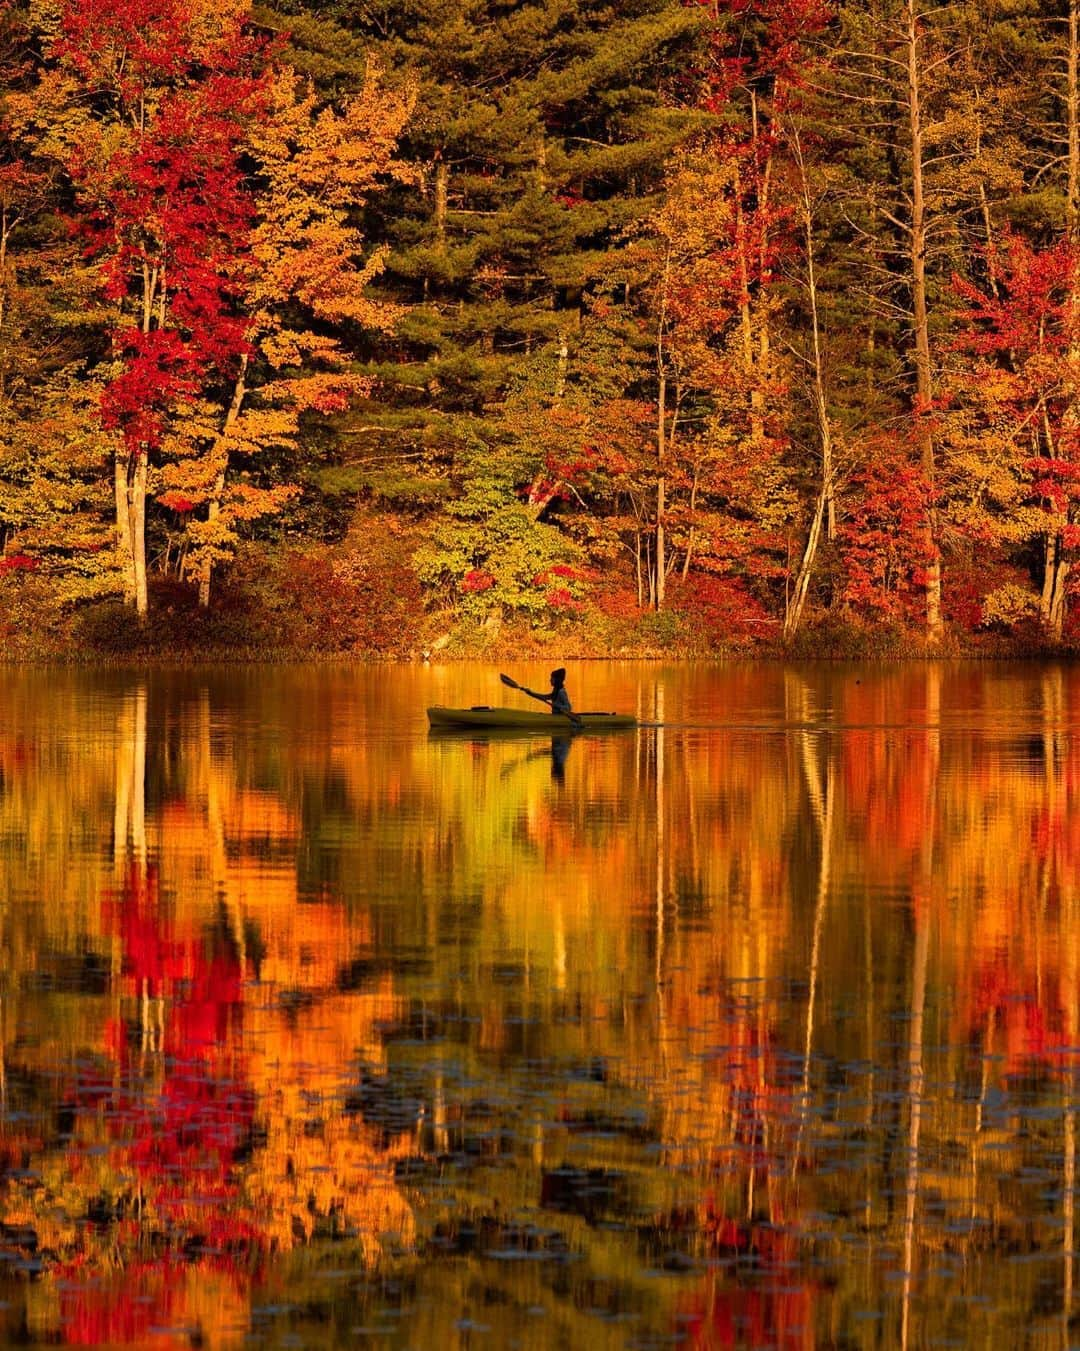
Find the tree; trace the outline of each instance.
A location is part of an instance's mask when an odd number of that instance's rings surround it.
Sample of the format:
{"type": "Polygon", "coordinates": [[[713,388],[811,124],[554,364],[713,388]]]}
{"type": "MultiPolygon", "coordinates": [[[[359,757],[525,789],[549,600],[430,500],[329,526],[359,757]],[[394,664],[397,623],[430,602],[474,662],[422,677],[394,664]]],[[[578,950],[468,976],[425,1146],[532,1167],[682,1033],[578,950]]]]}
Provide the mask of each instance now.
{"type": "Polygon", "coordinates": [[[118,562],[110,513],[110,494],[100,468],[112,452],[112,439],[99,425],[101,386],[78,367],[69,367],[34,388],[33,412],[22,402],[8,404],[0,414],[0,482],[5,487],[0,512],[10,542],[6,554],[0,556],[0,574],[30,574],[50,580],[50,603],[59,605],[83,602],[116,592],[118,562]]]}
{"type": "MultiPolygon", "coordinates": [[[[378,227],[391,246],[381,288],[408,309],[393,341],[374,350],[368,370],[382,382],[377,432],[369,426],[354,460],[356,486],[370,482],[367,463],[391,461],[403,467],[394,484],[400,509],[409,509],[426,490],[432,469],[449,478],[453,491],[469,494],[482,444],[502,455],[521,420],[523,390],[542,367],[537,407],[560,400],[591,300],[604,291],[614,261],[628,248],[627,226],[650,213],[668,154],[708,118],[675,94],[681,66],[698,43],[705,18],[693,8],[648,0],[624,15],[592,0],[532,0],[518,7],[409,0],[387,15],[382,6],[364,4],[337,11],[351,31],[366,37],[389,71],[414,73],[418,82],[417,112],[402,142],[402,155],[416,170],[415,182],[384,198],[378,227]],[[460,446],[470,447],[460,465],[456,458],[460,446]]],[[[539,502],[548,476],[546,452],[517,441],[510,453],[525,477],[511,489],[532,506],[537,530],[557,507],[556,495],[539,502]]]]}
{"type": "MultiPolygon", "coordinates": [[[[918,476],[932,494],[923,520],[927,536],[919,547],[925,599],[924,628],[929,643],[938,643],[943,631],[942,592],[943,517],[938,507],[940,457],[936,437],[942,362],[940,336],[943,318],[935,308],[943,283],[960,262],[965,215],[973,180],[958,173],[955,167],[970,150],[967,90],[958,80],[966,40],[959,30],[962,12],[930,7],[921,0],[882,0],[870,6],[848,5],[842,9],[841,58],[838,62],[838,84],[853,109],[865,146],[854,166],[869,177],[869,190],[855,188],[866,201],[865,223],[860,223],[863,256],[874,284],[862,286],[907,368],[906,388],[892,415],[902,417],[909,427],[889,438],[894,446],[909,446],[918,461],[918,476]]],[[[895,490],[904,498],[912,476],[899,460],[890,458],[899,474],[895,490]]]]}
{"type": "Polygon", "coordinates": [[[59,4],[42,34],[45,68],[37,84],[8,98],[13,121],[39,157],[66,175],[72,199],[71,219],[94,277],[109,362],[94,368],[101,381],[101,426],[115,435],[114,496],[125,597],[144,615],[147,605],[147,495],[180,520],[175,566],[198,580],[202,604],[208,603],[212,566],[231,554],[238,522],[276,512],[297,490],[253,472],[229,480],[230,458],[254,464],[263,451],[293,447],[302,415],[340,410],[371,381],[345,369],[352,335],[369,326],[390,327],[398,311],[365,293],[384,255],[365,251],[356,216],[379,179],[396,172],[391,149],[413,103],[409,89],[385,93],[373,68],[362,90],[339,111],[325,107],[293,72],[267,64],[268,48],[245,31],[246,6],[189,5],[178,0],[148,0],[137,6],[94,0],[90,5],[59,4]]]}
{"type": "Polygon", "coordinates": [[[345,409],[352,399],[371,391],[371,379],[349,369],[348,339],[355,331],[393,329],[401,308],[369,295],[370,284],[384,266],[386,248],[364,252],[364,240],[355,216],[383,180],[410,176],[394,158],[395,145],[413,107],[412,89],[383,90],[377,69],[371,69],[361,91],[344,102],[340,112],[322,104],[314,90],[289,70],[276,71],[267,89],[265,106],[247,141],[257,171],[250,242],[251,260],[236,304],[245,321],[244,348],[226,404],[213,409],[214,427],[186,428],[189,447],[200,453],[169,466],[163,477],[165,504],[183,508],[190,552],[185,551],[186,569],[199,579],[200,603],[208,604],[212,565],[231,554],[236,522],[275,510],[297,490],[289,485],[258,486],[247,481],[228,483],[229,459],[295,445],[300,419],[307,412],[326,414],[345,409]],[[190,515],[205,504],[205,520],[190,515]]]}
{"type": "Polygon", "coordinates": [[[0,73],[4,94],[0,124],[0,573],[5,576],[8,614],[26,623],[12,589],[20,580],[33,579],[37,603],[55,606],[108,594],[116,585],[116,553],[109,521],[110,495],[100,473],[110,454],[109,436],[100,427],[101,382],[90,375],[87,337],[105,317],[95,295],[95,281],[59,211],[61,182],[57,165],[25,124],[25,112],[37,98],[28,15],[9,7],[0,17],[0,73]]]}
{"type": "Polygon", "coordinates": [[[43,37],[44,71],[34,91],[10,100],[23,127],[36,132],[41,153],[54,159],[71,179],[76,223],[87,258],[96,265],[99,295],[114,308],[107,330],[112,363],[100,400],[103,426],[119,435],[113,464],[116,517],[126,596],[141,616],[147,610],[146,503],[150,460],[177,419],[183,416],[207,378],[224,376],[244,355],[243,322],[236,312],[250,216],[240,160],[247,124],[257,113],[265,82],[256,70],[257,47],[243,32],[241,7],[148,0],[133,5],[115,0],[63,1],[51,7],[43,37]]]}
{"type": "Polygon", "coordinates": [[[962,305],[955,345],[962,358],[951,378],[956,407],[950,418],[955,458],[963,457],[968,492],[963,510],[955,513],[960,524],[978,543],[1012,551],[1042,552],[1043,584],[1038,598],[1013,584],[987,599],[986,613],[995,620],[1015,621],[1037,609],[1043,623],[1056,638],[1062,633],[1068,560],[1080,541],[1080,439],[1073,409],[1077,377],[1074,284],[1077,268],[1076,246],[1067,236],[1039,250],[1014,233],[1007,233],[990,249],[982,286],[958,277],[954,283],[962,305]]]}

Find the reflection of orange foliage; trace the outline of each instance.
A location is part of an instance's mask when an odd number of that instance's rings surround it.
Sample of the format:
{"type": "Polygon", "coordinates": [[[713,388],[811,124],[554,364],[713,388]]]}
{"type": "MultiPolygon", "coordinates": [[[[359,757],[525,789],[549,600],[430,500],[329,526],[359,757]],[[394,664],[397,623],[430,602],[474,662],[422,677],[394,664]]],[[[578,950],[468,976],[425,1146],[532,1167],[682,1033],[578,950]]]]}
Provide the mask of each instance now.
{"type": "Polygon", "coordinates": [[[202,909],[222,894],[228,898],[238,919],[247,914],[285,913],[296,903],[295,855],[300,822],[276,794],[237,786],[223,766],[211,760],[208,753],[198,761],[200,796],[165,802],[156,826],[157,852],[161,875],[167,877],[176,906],[202,909]]]}
{"type": "MultiPolygon", "coordinates": [[[[87,1274],[123,1262],[160,1321],[200,1321],[209,1342],[242,1316],[242,1265],[330,1233],[357,1235],[371,1261],[385,1235],[414,1233],[394,1167],[432,1128],[382,1131],[346,1107],[359,1065],[386,1069],[382,1027],[403,1020],[402,984],[380,971],[380,943],[417,959],[404,990],[460,991],[468,1062],[480,1078],[530,1058],[599,1067],[596,1077],[570,1077],[532,1145],[541,1160],[561,1137],[628,1105],[650,1140],[641,1189],[659,1216],[684,1208],[688,1240],[712,1256],[752,1255],[727,1292],[721,1274],[682,1307],[697,1345],[804,1345],[817,1294],[784,1272],[801,1254],[779,1240],[787,1224],[847,1225],[857,1205],[869,1234],[897,1219],[904,1155],[913,937],[928,935],[918,1244],[963,1246],[973,1216],[1008,1226],[1020,1212],[1002,1189],[1007,1169],[1062,1137],[1051,1115],[1041,1143],[1014,1135],[1010,1095],[980,1094],[978,1079],[1044,1070],[1047,1105],[1060,1106],[1062,1046],[1079,1042],[1080,737],[1041,731],[1032,706],[1045,682],[1030,675],[960,678],[908,667],[808,677],[784,737],[678,727],[680,707],[663,736],[576,739],[558,784],[548,747],[513,741],[386,742],[370,730],[422,708],[420,680],[455,682],[436,702],[462,703],[469,672],[371,674],[382,703],[356,694],[370,675],[310,676],[321,698],[293,699],[291,677],[260,677],[246,696],[281,732],[269,748],[205,702],[173,703],[168,757],[150,745],[147,780],[168,796],[114,838],[112,766],[90,755],[72,770],[69,751],[45,722],[26,742],[5,741],[0,826],[25,842],[25,857],[0,856],[0,889],[44,902],[0,913],[11,968],[57,982],[71,970],[49,960],[87,953],[94,993],[48,1003],[56,1022],[39,1017],[31,982],[4,1002],[9,1066],[45,1081],[41,1122],[8,1143],[3,1218],[34,1229],[40,1251],[82,1258],[87,1274]],[[196,1258],[189,1271],[223,1293],[167,1306],[156,1274],[207,1241],[223,1249],[220,1272],[196,1258]],[[800,1114],[803,1045],[810,1045],[805,1123],[800,1114]],[[807,1017],[811,950],[818,962],[814,1017],[807,1017]],[[816,718],[845,728],[819,737],[800,728],[816,718]],[[853,1169],[829,1167],[839,1148],[853,1169]],[[938,1204],[959,1222],[943,1230],[938,1204]],[[960,706],[963,735],[948,729],[960,706]]],[[[764,669],[718,682],[696,712],[708,721],[723,690],[723,721],[760,723],[781,676],[764,669]]],[[[68,1272],[84,1303],[64,1305],[74,1336],[88,1336],[122,1289],[68,1272]]],[[[579,1131],[574,1144],[618,1166],[643,1158],[633,1138],[593,1144],[579,1131]]],[[[149,1337],[119,1308],[101,1337],[149,1337]]],[[[623,705],[617,675],[599,671],[597,704],[623,705]]],[[[1080,671],[1061,676],[1064,722],[1080,699],[1080,671]]],[[[435,1107],[440,1152],[459,1104],[435,1107]]]]}
{"type": "Polygon", "coordinates": [[[269,846],[295,845],[299,836],[299,821],[276,794],[252,789],[242,789],[228,794],[223,804],[222,819],[226,839],[251,846],[262,844],[269,846]]]}
{"type": "Polygon", "coordinates": [[[116,938],[115,994],[126,998],[128,1017],[103,1020],[99,1032],[100,1057],[82,1067],[66,1086],[64,1109],[73,1120],[68,1147],[47,1154],[34,1202],[12,1193],[2,1217],[34,1234],[39,1246],[78,1265],[47,1285],[62,1292],[59,1307],[49,1316],[69,1340],[91,1344],[156,1343],[158,1327],[195,1324],[204,1343],[226,1345],[246,1327],[245,1292],[252,1253],[292,1247],[321,1231],[353,1235],[373,1262],[385,1235],[413,1236],[413,1215],[394,1179],[394,1161],[414,1148],[411,1134],[388,1138],[345,1110],[358,1062],[382,1063],[384,1055],[378,1027],[401,1016],[389,975],[363,994],[335,992],[345,958],[370,949],[371,929],[366,916],[352,922],[339,904],[268,905],[246,920],[227,894],[205,907],[162,893],[157,868],[132,862],[101,911],[116,938]],[[94,1275],[119,1257],[128,1275],[122,1289],[94,1275]],[[184,1260],[191,1247],[221,1254],[215,1267],[184,1260]],[[162,1257],[150,1265],[140,1258],[150,1244],[162,1257]]]}
{"type": "Polygon", "coordinates": [[[767,1175],[783,1155],[794,1113],[789,1080],[777,1055],[767,1007],[745,978],[768,979],[771,961],[778,957],[782,917],[765,905],[766,891],[755,897],[754,916],[733,933],[676,933],[662,998],[663,1022],[659,1029],[662,1057],[627,1058],[621,1074],[655,1097],[654,1111],[672,1163],[699,1167],[704,1174],[746,1179],[753,1169],[767,1175]]]}
{"type": "Polygon", "coordinates": [[[258,964],[259,981],[279,990],[291,991],[310,990],[327,991],[335,988],[345,958],[369,947],[371,937],[370,924],[366,916],[350,917],[339,903],[293,901],[287,908],[261,908],[254,897],[246,912],[256,921],[263,951],[258,964]]]}
{"type": "Polygon", "coordinates": [[[358,1061],[382,1063],[383,1054],[376,1027],[400,1015],[401,1008],[387,976],[373,993],[330,996],[301,1007],[291,1019],[270,1004],[249,1008],[250,1081],[258,1098],[257,1116],[266,1140],[245,1172],[245,1190],[271,1241],[285,1249],[310,1237],[317,1224],[329,1222],[336,1231],[357,1231],[372,1257],[377,1252],[380,1236],[389,1233],[412,1237],[413,1215],[394,1179],[394,1160],[414,1151],[412,1136],[400,1136],[384,1144],[377,1131],[343,1111],[358,1061]]]}

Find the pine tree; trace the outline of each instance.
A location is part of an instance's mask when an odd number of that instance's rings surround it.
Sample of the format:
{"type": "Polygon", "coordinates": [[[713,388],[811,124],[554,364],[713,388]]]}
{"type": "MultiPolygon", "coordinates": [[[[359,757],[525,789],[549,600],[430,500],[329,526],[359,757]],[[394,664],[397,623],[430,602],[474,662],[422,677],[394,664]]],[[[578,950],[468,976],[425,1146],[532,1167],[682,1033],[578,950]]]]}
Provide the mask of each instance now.
{"type": "Polygon", "coordinates": [[[521,442],[506,408],[539,369],[551,369],[554,385],[564,382],[591,295],[606,287],[614,259],[629,248],[628,229],[651,210],[671,152],[709,118],[675,95],[705,25],[702,12],[663,0],[640,0],[617,11],[589,0],[538,0],[511,8],[472,0],[408,0],[392,9],[364,3],[320,12],[319,21],[335,20],[363,39],[392,77],[406,71],[418,80],[416,111],[403,138],[402,155],[417,170],[415,183],[388,194],[364,224],[391,249],[381,284],[388,297],[408,308],[392,343],[372,345],[366,368],[376,380],[376,402],[341,424],[342,436],[365,448],[351,455],[354,486],[379,483],[405,508],[413,491],[425,493],[432,470],[450,476],[458,491],[489,504],[491,513],[531,499],[537,525],[560,505],[554,494],[536,511],[538,485],[545,475],[544,452],[521,442]],[[500,466],[509,452],[518,466],[512,482],[500,466]],[[400,466],[389,488],[379,467],[400,466]],[[490,492],[480,489],[490,463],[490,492]]]}

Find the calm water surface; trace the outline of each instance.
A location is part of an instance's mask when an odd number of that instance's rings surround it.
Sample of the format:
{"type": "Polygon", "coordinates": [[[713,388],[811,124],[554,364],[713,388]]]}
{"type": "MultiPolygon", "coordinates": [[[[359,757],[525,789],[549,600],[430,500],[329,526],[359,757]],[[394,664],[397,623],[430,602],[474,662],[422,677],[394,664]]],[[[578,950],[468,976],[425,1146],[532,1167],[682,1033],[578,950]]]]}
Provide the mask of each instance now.
{"type": "Polygon", "coordinates": [[[1065,1346],[1080,1340],[1075,1202],[1080,1059],[1080,668],[1007,666],[808,667],[591,664],[570,672],[576,706],[631,710],[664,727],[576,738],[428,735],[425,705],[514,702],[489,667],[258,670],[166,674],[0,671],[0,1336],[6,1344],[527,1348],[1065,1346]]]}

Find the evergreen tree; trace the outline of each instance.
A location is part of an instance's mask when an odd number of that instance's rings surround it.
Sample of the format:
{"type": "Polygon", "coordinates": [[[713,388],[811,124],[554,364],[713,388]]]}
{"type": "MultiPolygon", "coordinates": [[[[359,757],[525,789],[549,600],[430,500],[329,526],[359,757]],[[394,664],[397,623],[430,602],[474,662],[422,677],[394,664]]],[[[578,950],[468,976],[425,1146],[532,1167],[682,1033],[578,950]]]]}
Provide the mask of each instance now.
{"type": "Polygon", "coordinates": [[[610,284],[614,261],[629,249],[632,225],[653,209],[670,154],[710,118],[684,99],[705,24],[702,11],[665,0],[640,0],[618,8],[588,0],[540,0],[513,6],[466,0],[406,0],[390,9],[373,3],[320,9],[317,21],[304,7],[282,5],[282,22],[312,45],[334,20],[346,26],[392,74],[406,72],[418,80],[417,109],[403,139],[402,154],[417,170],[416,182],[384,198],[366,228],[391,246],[382,283],[391,299],[408,307],[394,341],[370,349],[367,368],[379,381],[374,402],[340,427],[352,446],[351,474],[337,472],[334,484],[373,488],[404,503],[429,491],[430,472],[448,473],[467,500],[486,502],[489,516],[525,498],[538,518],[558,507],[556,494],[539,503],[545,456],[505,415],[532,380],[563,388],[590,298],[610,284]]]}

